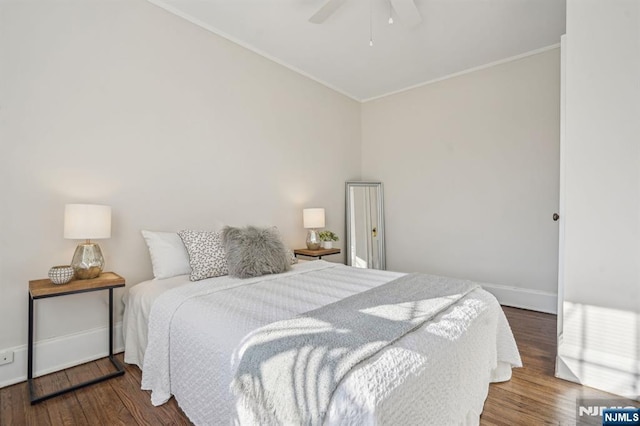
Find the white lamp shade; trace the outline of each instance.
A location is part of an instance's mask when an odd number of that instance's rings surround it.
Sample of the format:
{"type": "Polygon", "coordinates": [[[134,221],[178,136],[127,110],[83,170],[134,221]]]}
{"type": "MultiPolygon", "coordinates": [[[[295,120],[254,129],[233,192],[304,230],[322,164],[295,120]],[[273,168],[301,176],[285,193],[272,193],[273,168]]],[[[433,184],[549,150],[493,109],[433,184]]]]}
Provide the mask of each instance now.
{"type": "Polygon", "coordinates": [[[303,209],[303,226],[308,229],[323,228],[325,225],[325,208],[310,208],[308,209],[303,209]]]}
{"type": "Polygon", "coordinates": [[[102,239],[111,237],[111,207],[102,205],[78,204],[67,204],[65,207],[64,230],[64,238],[69,239],[102,239]]]}

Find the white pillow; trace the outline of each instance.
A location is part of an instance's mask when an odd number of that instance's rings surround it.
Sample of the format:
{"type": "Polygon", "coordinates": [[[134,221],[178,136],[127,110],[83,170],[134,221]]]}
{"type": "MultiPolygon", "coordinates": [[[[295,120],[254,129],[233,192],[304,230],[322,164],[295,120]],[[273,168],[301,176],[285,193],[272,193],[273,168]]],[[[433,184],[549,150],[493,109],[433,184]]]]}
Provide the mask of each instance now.
{"type": "Polygon", "coordinates": [[[157,232],[142,230],[141,232],[148,247],[152,264],[154,277],[157,279],[164,279],[180,275],[186,275],[191,273],[191,267],[189,261],[189,256],[182,240],[177,233],[167,232],[157,232]]]}

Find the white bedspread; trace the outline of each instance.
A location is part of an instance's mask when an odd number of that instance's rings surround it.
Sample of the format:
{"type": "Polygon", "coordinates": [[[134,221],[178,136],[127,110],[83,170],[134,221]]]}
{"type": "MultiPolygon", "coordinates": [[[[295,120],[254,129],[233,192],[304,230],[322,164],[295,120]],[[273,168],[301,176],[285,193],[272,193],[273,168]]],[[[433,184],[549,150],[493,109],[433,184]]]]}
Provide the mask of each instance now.
{"type": "Polygon", "coordinates": [[[148,323],[152,305],[159,296],[169,290],[183,286],[190,282],[188,274],[165,279],[158,280],[154,279],[140,283],[128,289],[123,298],[125,306],[123,321],[123,332],[125,344],[125,354],[124,361],[129,364],[135,364],[142,370],[144,355],[147,346],[148,334],[148,323]]]}
{"type": "MultiPolygon", "coordinates": [[[[233,354],[245,335],[266,324],[289,318],[392,280],[403,274],[359,269],[318,261],[299,265],[289,273],[246,280],[224,277],[181,285],[158,296],[149,315],[149,341],[143,361],[143,388],[152,390],[152,402],[158,406],[174,395],[184,412],[197,424],[255,423],[249,414],[237,409],[229,388],[232,377],[233,354]]],[[[520,358],[507,322],[495,298],[478,288],[415,332],[409,334],[356,367],[339,385],[331,401],[325,424],[453,424],[476,423],[486,397],[490,380],[507,380],[510,376],[510,366],[521,366],[520,358]],[[498,366],[501,377],[493,376],[498,366]]],[[[135,315],[127,315],[127,322],[135,322],[135,315]]],[[[126,309],[133,309],[130,297],[126,309]]]]}

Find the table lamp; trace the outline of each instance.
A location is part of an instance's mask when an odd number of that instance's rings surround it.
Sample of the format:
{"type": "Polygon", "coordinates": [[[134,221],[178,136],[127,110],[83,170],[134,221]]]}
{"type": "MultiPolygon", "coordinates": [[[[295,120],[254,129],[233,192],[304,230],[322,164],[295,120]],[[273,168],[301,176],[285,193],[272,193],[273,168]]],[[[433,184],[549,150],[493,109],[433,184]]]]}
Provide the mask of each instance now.
{"type": "Polygon", "coordinates": [[[111,207],[102,205],[78,204],[67,204],[65,208],[64,231],[64,238],[69,239],[83,239],[87,241],[78,245],[73,256],[71,264],[74,270],[76,279],[89,279],[98,277],[102,271],[104,266],[104,259],[99,245],[90,241],[92,239],[101,239],[110,238],[111,234],[111,207]]]}
{"type": "Polygon", "coordinates": [[[320,248],[321,242],[316,228],[323,228],[325,225],[325,208],[309,208],[307,209],[303,209],[303,225],[305,229],[309,229],[306,240],[307,248],[311,250],[317,250],[320,248]]]}

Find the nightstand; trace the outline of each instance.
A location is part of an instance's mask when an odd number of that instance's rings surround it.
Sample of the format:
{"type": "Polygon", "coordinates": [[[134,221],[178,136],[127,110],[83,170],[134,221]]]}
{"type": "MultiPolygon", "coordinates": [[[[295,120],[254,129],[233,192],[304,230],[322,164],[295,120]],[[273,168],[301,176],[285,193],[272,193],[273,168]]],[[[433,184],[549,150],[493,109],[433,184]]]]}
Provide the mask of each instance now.
{"type": "Polygon", "coordinates": [[[322,256],[332,255],[334,254],[338,254],[342,251],[339,248],[325,249],[322,248],[317,250],[301,249],[294,249],[294,255],[296,258],[300,255],[322,259],[322,256]]]}
{"type": "Polygon", "coordinates": [[[44,279],[29,281],[29,310],[28,333],[28,367],[27,376],[30,401],[32,405],[63,394],[124,374],[124,367],[114,358],[113,349],[113,288],[125,287],[125,279],[113,272],[104,272],[98,278],[82,280],[74,280],[66,284],[57,285],[52,283],[49,279],[44,279]],[[36,396],[34,390],[33,367],[33,336],[34,314],[34,300],[102,290],[108,290],[109,294],[109,359],[115,367],[116,371],[89,381],[85,382],[41,396],[36,396]]]}

